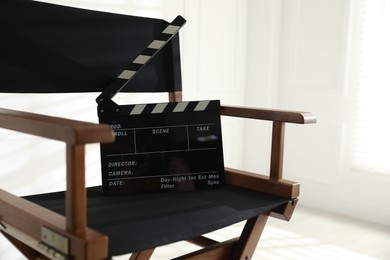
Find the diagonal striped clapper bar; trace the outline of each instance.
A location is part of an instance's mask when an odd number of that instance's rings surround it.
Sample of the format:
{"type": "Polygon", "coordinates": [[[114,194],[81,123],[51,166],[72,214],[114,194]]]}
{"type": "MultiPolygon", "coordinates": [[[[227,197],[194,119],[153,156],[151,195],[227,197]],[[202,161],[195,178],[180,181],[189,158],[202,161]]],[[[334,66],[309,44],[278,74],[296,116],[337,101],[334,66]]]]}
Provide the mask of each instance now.
{"type": "Polygon", "coordinates": [[[126,80],[125,84],[119,84],[115,81],[104,90],[98,97],[96,101],[99,105],[103,105],[113,103],[112,98],[125,87],[129,81],[131,81],[136,74],[162,49],[178,32],[183,25],[187,22],[182,16],[177,16],[161,33],[157,38],[152,41],[132,62],[127,68],[118,75],[117,80],[121,81],[126,80]]]}
{"type": "Polygon", "coordinates": [[[220,105],[218,101],[212,100],[214,101],[208,100],[201,101],[192,101],[174,102],[164,103],[148,104],[144,104],[128,105],[122,106],[122,115],[148,115],[153,114],[155,115],[160,114],[177,113],[181,113],[185,112],[187,113],[196,112],[200,112],[213,109],[214,110],[218,110],[220,105]]]}

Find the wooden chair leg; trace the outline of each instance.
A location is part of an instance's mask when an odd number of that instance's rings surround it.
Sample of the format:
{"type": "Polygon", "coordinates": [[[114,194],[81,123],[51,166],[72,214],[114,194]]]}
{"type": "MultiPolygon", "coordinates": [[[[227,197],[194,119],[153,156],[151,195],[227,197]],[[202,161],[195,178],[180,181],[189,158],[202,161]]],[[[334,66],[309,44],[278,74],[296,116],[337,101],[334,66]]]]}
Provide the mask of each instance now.
{"type": "Polygon", "coordinates": [[[229,240],[224,242],[216,243],[212,240],[198,238],[188,241],[206,247],[197,251],[172,259],[175,260],[228,260],[226,259],[235,260],[247,260],[251,259],[253,255],[259,240],[266,224],[269,214],[267,213],[248,220],[245,225],[240,237],[229,240]]]}
{"type": "Polygon", "coordinates": [[[149,249],[142,251],[132,253],[131,258],[130,256],[129,260],[149,260],[152,255],[155,249],[156,248],[152,248],[150,249],[149,249]]]}
{"type": "Polygon", "coordinates": [[[186,241],[193,244],[204,248],[205,247],[211,246],[212,245],[220,243],[214,240],[203,236],[198,236],[200,237],[197,237],[186,241]]]}
{"type": "Polygon", "coordinates": [[[262,233],[266,224],[268,217],[268,213],[267,213],[248,220],[243,230],[239,240],[235,247],[232,255],[232,259],[236,259],[245,260],[251,259],[255,250],[262,233]]]}
{"type": "Polygon", "coordinates": [[[239,240],[238,238],[233,238],[233,239],[226,241],[214,244],[205,248],[199,250],[179,257],[172,259],[173,260],[223,260],[232,259],[231,257],[235,246],[239,240]]]}

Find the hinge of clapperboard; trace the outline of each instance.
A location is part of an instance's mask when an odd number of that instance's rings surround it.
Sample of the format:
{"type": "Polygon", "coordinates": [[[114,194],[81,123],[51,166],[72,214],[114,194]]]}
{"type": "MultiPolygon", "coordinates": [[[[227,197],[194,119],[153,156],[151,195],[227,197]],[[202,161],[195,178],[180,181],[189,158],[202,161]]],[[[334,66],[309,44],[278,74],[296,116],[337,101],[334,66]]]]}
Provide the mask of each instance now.
{"type": "Polygon", "coordinates": [[[153,59],[158,52],[163,49],[166,44],[173,38],[184,25],[187,21],[181,16],[177,16],[147,47],[147,48],[142,51],[122,73],[118,75],[116,79],[97,97],[96,101],[98,104],[98,109],[100,114],[110,111],[110,113],[120,112],[120,107],[111,99],[119,92],[133,79],[136,74],[142,70],[149,61],[153,59]],[[126,82],[119,84],[118,81],[123,82],[124,79],[126,82]]]}

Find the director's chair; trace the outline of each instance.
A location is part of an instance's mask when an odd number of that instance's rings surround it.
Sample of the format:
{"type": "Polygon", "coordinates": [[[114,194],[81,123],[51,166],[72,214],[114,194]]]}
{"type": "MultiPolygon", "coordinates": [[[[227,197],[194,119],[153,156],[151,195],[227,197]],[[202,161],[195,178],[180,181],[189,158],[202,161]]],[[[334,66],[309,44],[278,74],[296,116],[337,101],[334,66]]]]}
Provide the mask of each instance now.
{"type": "MultiPolygon", "coordinates": [[[[116,196],[105,196],[100,187],[85,188],[84,161],[85,145],[93,143],[109,143],[114,141],[113,128],[104,124],[96,124],[5,109],[0,109],[0,127],[64,142],[66,146],[66,191],[20,197],[0,189],[0,232],[29,259],[107,259],[113,256],[131,253],[131,259],[149,259],[156,247],[185,240],[204,248],[175,259],[250,259],[254,251],[269,216],[289,220],[297,203],[300,184],[282,179],[285,123],[302,124],[315,123],[316,119],[311,113],[222,106],[219,113],[224,116],[271,121],[273,125],[270,175],[262,175],[225,167],[225,183],[221,188],[183,192],[149,193],[116,196]],[[242,232],[237,238],[221,242],[217,242],[202,235],[245,220],[246,224],[242,232]]],[[[139,72],[128,64],[137,59],[152,42],[167,28],[178,27],[162,20],[106,13],[23,0],[3,0],[0,4],[0,32],[2,36],[0,62],[0,93],[41,93],[104,92],[107,86],[116,86],[113,81],[123,85],[121,92],[167,92],[169,102],[177,102],[182,100],[179,42],[178,32],[173,33],[166,39],[166,43],[139,72]]]]}

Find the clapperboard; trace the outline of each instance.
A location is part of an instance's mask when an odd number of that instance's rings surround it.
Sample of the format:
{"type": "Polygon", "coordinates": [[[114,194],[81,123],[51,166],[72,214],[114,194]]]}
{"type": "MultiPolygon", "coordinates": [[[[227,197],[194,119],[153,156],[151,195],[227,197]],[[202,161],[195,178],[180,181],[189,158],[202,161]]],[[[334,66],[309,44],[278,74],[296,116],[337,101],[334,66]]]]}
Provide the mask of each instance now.
{"type": "Polygon", "coordinates": [[[219,114],[220,108],[219,101],[213,100],[211,101],[202,101],[148,104],[122,106],[124,114],[114,116],[101,116],[100,121],[111,125],[116,136],[115,143],[102,145],[101,153],[102,157],[103,187],[106,194],[120,194],[163,191],[184,191],[219,187],[223,182],[223,163],[220,118],[219,114]]]}
{"type": "MultiPolygon", "coordinates": [[[[99,122],[109,124],[115,133],[116,139],[114,143],[101,145],[102,185],[105,194],[116,195],[151,192],[182,191],[216,188],[222,185],[224,181],[224,170],[220,114],[220,102],[216,100],[177,102],[150,104],[118,105],[110,99],[122,89],[116,83],[111,85],[97,98],[99,122]]],[[[180,15],[163,31],[159,39],[155,39],[118,77],[117,79],[130,81],[138,72],[178,31],[184,25],[185,21],[180,15]]]]}

